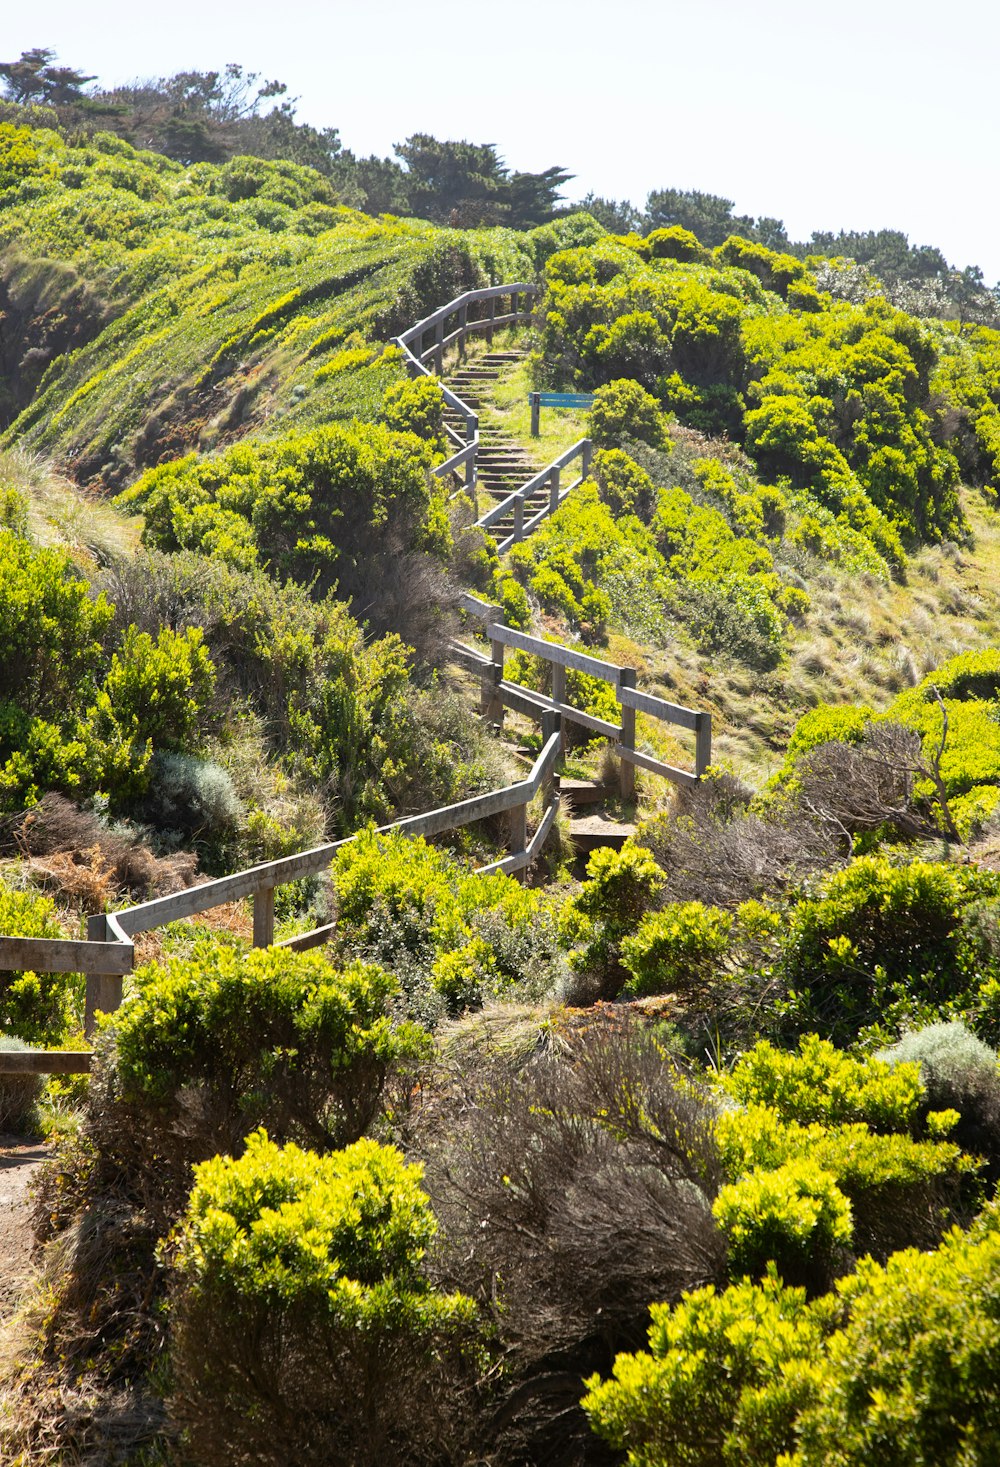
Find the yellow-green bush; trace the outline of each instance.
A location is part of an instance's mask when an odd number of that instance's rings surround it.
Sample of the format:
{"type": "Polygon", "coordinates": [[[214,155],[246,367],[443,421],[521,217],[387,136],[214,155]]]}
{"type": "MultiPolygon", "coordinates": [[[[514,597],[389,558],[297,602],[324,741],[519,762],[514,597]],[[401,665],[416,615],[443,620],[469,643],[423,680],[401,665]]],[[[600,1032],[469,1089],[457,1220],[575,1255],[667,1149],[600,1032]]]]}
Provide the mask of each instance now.
{"type": "Polygon", "coordinates": [[[433,1289],[423,1262],[436,1228],[418,1167],[406,1165],[398,1151],[366,1139],[326,1156],[276,1145],[258,1131],[240,1159],[218,1158],[199,1166],[185,1217],[172,1250],[171,1358],[175,1413],[186,1428],[187,1447],[197,1463],[322,1463],[356,1467],[392,1459],[420,1462],[439,1461],[442,1439],[452,1445],[461,1433],[460,1387],[471,1376],[477,1314],[470,1298],[433,1289]]]}

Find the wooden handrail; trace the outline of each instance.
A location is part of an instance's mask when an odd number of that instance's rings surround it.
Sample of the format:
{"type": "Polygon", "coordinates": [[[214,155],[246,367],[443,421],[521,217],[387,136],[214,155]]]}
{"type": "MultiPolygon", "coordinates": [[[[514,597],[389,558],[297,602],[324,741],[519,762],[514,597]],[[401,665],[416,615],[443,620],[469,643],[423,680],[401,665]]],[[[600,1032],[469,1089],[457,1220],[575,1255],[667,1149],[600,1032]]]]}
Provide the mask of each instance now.
{"type": "Polygon", "coordinates": [[[581,484],[588,476],[593,449],[591,439],[582,439],[494,506],[476,521],[477,528],[488,529],[514,510],[514,525],[511,532],[496,545],[498,554],[502,554],[524,538],[563,503],[570,492],[581,484]],[[550,491],[548,501],[526,522],[524,514],[529,497],[548,482],[550,491]],[[570,485],[562,486],[560,472],[578,457],[581,463],[580,474],[570,485]]]}
{"type": "Polygon", "coordinates": [[[505,706],[536,719],[557,717],[564,723],[574,722],[609,738],[620,758],[620,779],[623,798],[633,797],[635,765],[682,785],[697,784],[711,764],[711,713],[687,708],[639,691],[635,686],[636,669],[607,662],[505,625],[502,609],[469,593],[459,598],[460,608],[481,621],[492,648],[490,657],[460,642],[451,643],[456,659],[481,675],[481,711],[491,722],[501,723],[505,706]],[[635,749],[635,716],[636,710],[695,733],[694,771],[683,770],[635,749]],[[565,700],[565,671],[576,670],[614,686],[622,715],[617,725],[574,707],[565,700]],[[504,679],[504,654],[507,646],[524,651],[550,664],[553,695],[540,693],[504,679]]]}
{"type": "MultiPolygon", "coordinates": [[[[357,838],[352,836],[212,880],[115,912],[89,916],[87,941],[0,936],[0,968],[50,972],[83,972],[87,977],[85,1033],[92,1036],[98,1011],[111,1012],[122,1003],[122,977],[134,968],[133,936],[247,896],[254,898],[254,946],[272,945],[274,932],[274,888],[325,869],[337,851],[357,838]]],[[[377,834],[397,832],[413,836],[433,836],[503,812],[511,814],[511,854],[481,869],[517,873],[531,865],[552,826],[558,807],[557,761],[562,747],[557,718],[527,778],[512,785],[381,826],[377,834]],[[527,841],[527,807],[543,786],[550,792],[542,819],[532,839],[527,841]]],[[[53,1051],[0,1051],[0,1072],[75,1073],[89,1070],[90,1055],[53,1051]]],[[[288,947],[316,945],[328,937],[333,928],[325,927],[286,941],[288,947]]]]}
{"type": "MultiPolygon", "coordinates": [[[[443,374],[445,349],[456,344],[461,346],[471,332],[485,331],[491,343],[493,332],[497,327],[530,321],[532,314],[531,302],[541,288],[532,282],[514,282],[465,292],[412,326],[395,338],[395,344],[402,352],[407,369],[412,377],[431,376],[425,361],[432,358],[437,376],[443,374]],[[468,307],[479,302],[489,302],[491,309],[486,316],[469,319],[468,307]],[[511,312],[500,316],[495,313],[495,302],[506,296],[511,298],[511,312]],[[447,336],[444,332],[444,322],[457,313],[459,326],[447,336]],[[424,350],[423,342],[427,331],[435,331],[433,344],[424,350]],[[519,310],[517,304],[521,296],[528,301],[527,309],[519,310]]],[[[449,438],[465,453],[461,458],[456,455],[433,471],[438,477],[465,465],[465,488],[475,496],[479,439],[478,415],[458,395],[442,385],[441,390],[446,404],[465,420],[465,441],[451,429],[446,428],[449,438]]]]}

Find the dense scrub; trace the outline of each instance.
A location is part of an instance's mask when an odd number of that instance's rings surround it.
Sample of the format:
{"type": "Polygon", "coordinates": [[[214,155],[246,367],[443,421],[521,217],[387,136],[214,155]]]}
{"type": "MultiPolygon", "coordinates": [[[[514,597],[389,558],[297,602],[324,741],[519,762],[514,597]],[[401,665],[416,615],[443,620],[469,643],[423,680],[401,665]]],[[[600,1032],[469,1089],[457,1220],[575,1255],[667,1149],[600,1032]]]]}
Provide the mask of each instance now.
{"type": "Polygon", "coordinates": [[[2,367],[3,419],[16,422],[10,437],[54,457],[85,481],[122,488],[139,468],[241,436],[267,419],[304,430],[322,422],[378,417],[385,389],[402,376],[397,358],[384,341],[463,289],[534,273],[532,238],[501,230],[447,234],[417,221],[373,220],[339,204],[328,180],[299,163],[251,158],[187,166],[135,148],[106,132],[72,144],[55,132],[3,123],[0,138],[2,301],[6,323],[2,367]]]}

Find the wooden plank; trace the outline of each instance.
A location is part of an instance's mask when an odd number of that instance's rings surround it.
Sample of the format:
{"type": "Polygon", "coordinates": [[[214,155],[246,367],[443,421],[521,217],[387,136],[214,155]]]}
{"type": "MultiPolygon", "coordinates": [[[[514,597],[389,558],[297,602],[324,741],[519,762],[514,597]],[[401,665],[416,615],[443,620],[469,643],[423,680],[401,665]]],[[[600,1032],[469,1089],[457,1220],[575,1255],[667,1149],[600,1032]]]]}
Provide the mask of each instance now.
{"type": "Polygon", "coordinates": [[[457,600],[460,609],[477,616],[487,621],[503,622],[504,613],[503,608],[495,604],[487,602],[469,593],[462,593],[457,600]]]}
{"type": "Polygon", "coordinates": [[[27,970],[44,973],[66,973],[77,972],[95,975],[121,975],[132,971],[133,951],[131,943],[126,946],[117,942],[31,938],[0,936],[0,970],[27,970]]]}
{"type": "Polygon", "coordinates": [[[554,769],[560,753],[560,736],[557,729],[547,738],[546,742],[535,761],[528,781],[532,797],[551,774],[554,769]]]}
{"type": "Polygon", "coordinates": [[[513,874],[523,869],[530,864],[531,857],[524,851],[504,858],[475,869],[478,874],[489,874],[497,872],[502,872],[508,874],[513,874]]]}
{"type": "Polygon", "coordinates": [[[378,834],[398,832],[409,835],[432,836],[504,812],[531,798],[534,792],[529,779],[499,790],[495,790],[448,807],[403,819],[380,829],[378,834]]]}
{"type": "Polygon", "coordinates": [[[253,895],[263,885],[275,886],[324,871],[345,840],[322,845],[303,852],[188,888],[180,892],[128,908],[112,914],[120,930],[132,935],[209,910],[213,907],[253,895]]]}
{"type": "Polygon", "coordinates": [[[328,943],[336,931],[337,923],[330,923],[283,940],[273,945],[276,947],[296,951],[304,951],[328,943]]]}
{"type": "Polygon", "coordinates": [[[456,641],[452,641],[449,648],[451,656],[461,665],[474,672],[479,672],[492,666],[491,659],[475,649],[456,641]]]}
{"type": "Polygon", "coordinates": [[[547,807],[540,822],[529,843],[526,853],[532,860],[542,848],[546,839],[552,828],[559,810],[559,801],[556,797],[547,807]]]}
{"type": "Polygon", "coordinates": [[[93,1058],[90,1051],[0,1051],[0,1074],[84,1074],[90,1072],[93,1058]]]}
{"type": "Polygon", "coordinates": [[[553,709],[553,704],[546,696],[524,688],[520,685],[501,681],[497,689],[504,706],[527,717],[540,721],[544,713],[553,709]]]}
{"type": "Polygon", "coordinates": [[[495,623],[487,626],[486,632],[490,639],[499,641],[552,662],[580,671],[617,686],[620,681],[621,668],[617,665],[604,662],[594,657],[542,640],[501,624],[495,623]]]}
{"type": "Polygon", "coordinates": [[[694,731],[698,730],[699,722],[705,715],[700,712],[630,688],[621,687],[617,698],[622,706],[644,712],[663,721],[694,731]]]}
{"type": "Polygon", "coordinates": [[[694,773],[676,768],[641,752],[618,745],[615,750],[621,759],[682,785],[693,785],[699,783],[694,773]]]}

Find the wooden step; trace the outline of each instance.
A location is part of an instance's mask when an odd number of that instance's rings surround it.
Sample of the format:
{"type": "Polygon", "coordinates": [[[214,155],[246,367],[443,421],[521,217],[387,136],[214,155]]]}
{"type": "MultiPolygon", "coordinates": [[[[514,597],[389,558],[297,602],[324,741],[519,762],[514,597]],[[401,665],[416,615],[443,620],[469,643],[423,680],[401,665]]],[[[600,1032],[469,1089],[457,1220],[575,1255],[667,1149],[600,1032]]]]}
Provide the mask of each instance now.
{"type": "Polygon", "coordinates": [[[617,787],[600,781],[560,777],[560,793],[574,811],[580,808],[604,804],[609,796],[617,793],[617,787]]]}
{"type": "Polygon", "coordinates": [[[587,816],[572,818],[570,822],[570,835],[572,842],[578,853],[585,854],[602,847],[611,847],[619,851],[630,836],[635,835],[635,824],[614,822],[599,814],[593,814],[587,816]]]}

